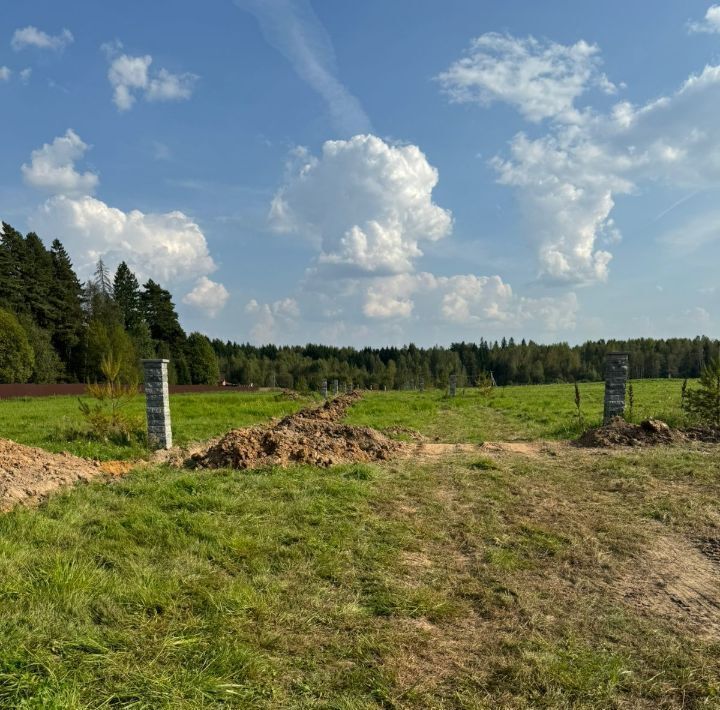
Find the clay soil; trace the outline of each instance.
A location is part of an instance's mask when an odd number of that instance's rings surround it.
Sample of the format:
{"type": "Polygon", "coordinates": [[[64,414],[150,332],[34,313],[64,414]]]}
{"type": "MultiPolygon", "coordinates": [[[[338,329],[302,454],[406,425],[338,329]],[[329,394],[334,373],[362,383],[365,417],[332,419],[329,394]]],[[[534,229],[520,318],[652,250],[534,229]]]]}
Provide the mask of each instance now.
{"type": "Polygon", "coordinates": [[[0,440],[0,511],[6,511],[21,503],[27,505],[37,504],[58,488],[105,475],[120,475],[128,470],[129,466],[128,462],[113,462],[97,463],[67,454],[52,454],[41,449],[24,446],[8,440],[0,440]]]}
{"type": "Polygon", "coordinates": [[[342,424],[340,420],[344,417],[348,408],[362,395],[354,392],[339,396],[321,406],[302,410],[270,425],[233,430],[201,451],[194,454],[188,462],[192,467],[209,469],[226,468],[246,469],[272,465],[284,466],[293,463],[301,463],[325,467],[341,463],[383,461],[401,452],[407,446],[401,442],[395,441],[373,429],[342,424]]]}
{"type": "Polygon", "coordinates": [[[664,444],[680,444],[692,441],[715,443],[720,442],[720,431],[713,429],[698,428],[676,429],[659,420],[650,419],[638,424],[628,422],[619,417],[612,420],[609,424],[588,430],[574,443],[578,446],[593,448],[611,448],[621,446],[652,446],[664,444]]]}

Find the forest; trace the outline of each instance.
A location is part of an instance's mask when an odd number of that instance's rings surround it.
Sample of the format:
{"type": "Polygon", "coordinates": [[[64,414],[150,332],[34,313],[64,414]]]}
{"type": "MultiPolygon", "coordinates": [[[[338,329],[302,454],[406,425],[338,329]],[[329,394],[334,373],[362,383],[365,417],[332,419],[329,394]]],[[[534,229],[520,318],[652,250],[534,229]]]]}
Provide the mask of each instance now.
{"type": "Polygon", "coordinates": [[[123,261],[112,275],[101,259],[92,278],[81,282],[62,243],[55,239],[48,249],[36,233],[22,234],[3,221],[0,245],[0,382],[92,382],[101,378],[101,361],[109,352],[122,364],[123,379],[130,382],[141,377],[141,358],[169,357],[171,381],[180,384],[211,384],[224,380],[233,384],[286,387],[303,391],[319,389],[323,380],[338,380],[344,386],[402,389],[420,387],[446,387],[451,374],[457,374],[459,386],[473,386],[493,378],[498,385],[602,380],[604,358],[608,351],[625,351],[630,354],[630,378],[698,377],[704,364],[720,354],[720,342],[707,337],[594,341],[572,346],[566,343],[544,344],[510,338],[488,342],[481,333],[467,334],[473,341],[424,348],[410,344],[402,347],[358,348],[309,344],[301,346],[255,345],[210,339],[198,332],[187,334],[181,326],[171,293],[151,278],[143,286],[123,261]]]}

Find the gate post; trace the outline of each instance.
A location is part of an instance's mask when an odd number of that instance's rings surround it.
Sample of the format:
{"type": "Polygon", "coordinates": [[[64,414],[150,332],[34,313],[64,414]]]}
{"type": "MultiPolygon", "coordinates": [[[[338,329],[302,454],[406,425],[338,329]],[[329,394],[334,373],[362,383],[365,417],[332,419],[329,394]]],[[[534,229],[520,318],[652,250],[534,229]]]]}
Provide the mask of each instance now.
{"type": "Polygon", "coordinates": [[[603,422],[607,425],[613,418],[618,416],[623,417],[625,409],[625,399],[629,365],[629,353],[617,352],[607,353],[606,359],[605,378],[604,413],[603,422]]]}
{"type": "Polygon", "coordinates": [[[142,360],[144,371],[144,390],[146,397],[147,429],[148,446],[152,449],[168,449],[172,447],[172,438],[168,378],[168,359],[146,359],[142,360]]]}

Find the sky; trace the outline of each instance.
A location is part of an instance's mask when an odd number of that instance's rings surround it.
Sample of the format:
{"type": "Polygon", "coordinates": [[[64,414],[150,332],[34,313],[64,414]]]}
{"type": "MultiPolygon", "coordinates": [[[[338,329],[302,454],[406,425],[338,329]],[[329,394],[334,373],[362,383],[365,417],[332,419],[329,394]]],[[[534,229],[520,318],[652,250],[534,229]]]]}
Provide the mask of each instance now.
{"type": "Polygon", "coordinates": [[[428,345],[509,337],[573,343],[602,338],[720,336],[720,6],[697,0],[579,3],[575,0],[363,0],[163,0],[104,3],[88,0],[28,0],[6,4],[0,43],[0,136],[0,218],[18,229],[64,243],[82,280],[90,277],[100,257],[113,269],[124,259],[143,282],[150,277],[172,291],[184,328],[228,340],[261,344],[428,345]]]}

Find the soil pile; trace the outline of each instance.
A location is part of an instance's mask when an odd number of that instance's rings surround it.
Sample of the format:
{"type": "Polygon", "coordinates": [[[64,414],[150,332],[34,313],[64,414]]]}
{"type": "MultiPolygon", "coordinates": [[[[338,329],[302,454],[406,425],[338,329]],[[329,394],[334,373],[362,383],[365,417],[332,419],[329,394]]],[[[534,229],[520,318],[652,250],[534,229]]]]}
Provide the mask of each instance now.
{"type": "Polygon", "coordinates": [[[52,454],[40,449],[24,446],[8,440],[0,439],[0,511],[7,511],[19,503],[36,503],[46,498],[48,494],[62,486],[89,480],[107,472],[103,465],[76,457],[69,454],[52,454]]]}
{"type": "Polygon", "coordinates": [[[720,443],[720,431],[712,429],[698,427],[683,429],[674,429],[660,420],[650,419],[638,424],[630,423],[619,417],[615,417],[609,424],[588,430],[575,442],[577,446],[603,448],[622,446],[651,446],[665,444],[681,443],[691,441],[714,443],[720,443]]]}
{"type": "Polygon", "coordinates": [[[406,446],[401,442],[395,441],[370,428],[352,426],[340,423],[347,410],[362,395],[355,392],[339,396],[320,407],[305,409],[268,426],[260,426],[234,430],[210,445],[207,449],[192,456],[189,463],[198,468],[228,468],[244,469],[272,465],[286,465],[292,463],[303,463],[325,467],[336,464],[352,462],[365,462],[387,460],[406,446]]]}

